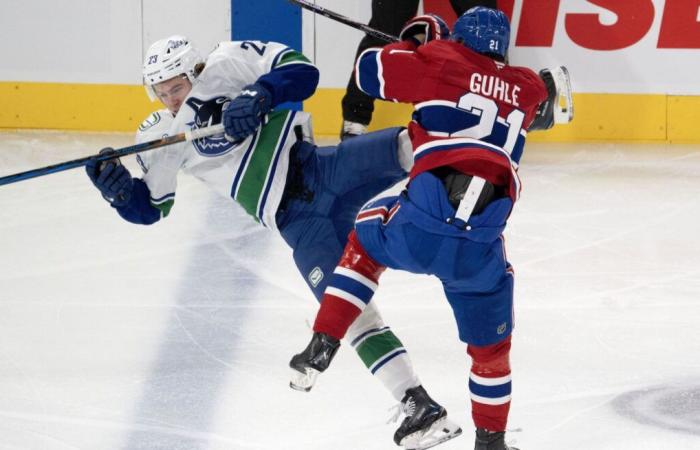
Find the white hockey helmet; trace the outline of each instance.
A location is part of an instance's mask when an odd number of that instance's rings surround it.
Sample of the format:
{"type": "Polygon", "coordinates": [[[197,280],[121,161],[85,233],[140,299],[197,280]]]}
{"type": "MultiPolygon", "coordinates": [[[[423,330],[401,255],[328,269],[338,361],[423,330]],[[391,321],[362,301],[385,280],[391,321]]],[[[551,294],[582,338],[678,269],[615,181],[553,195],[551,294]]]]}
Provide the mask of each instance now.
{"type": "Polygon", "coordinates": [[[186,75],[190,82],[194,82],[196,77],[195,70],[195,65],[205,62],[197,50],[185,36],[178,35],[174,35],[167,38],[159,40],[151,45],[146,54],[143,67],[143,78],[145,87],[150,100],[154,101],[157,97],[152,86],[180,75],[186,75]]]}

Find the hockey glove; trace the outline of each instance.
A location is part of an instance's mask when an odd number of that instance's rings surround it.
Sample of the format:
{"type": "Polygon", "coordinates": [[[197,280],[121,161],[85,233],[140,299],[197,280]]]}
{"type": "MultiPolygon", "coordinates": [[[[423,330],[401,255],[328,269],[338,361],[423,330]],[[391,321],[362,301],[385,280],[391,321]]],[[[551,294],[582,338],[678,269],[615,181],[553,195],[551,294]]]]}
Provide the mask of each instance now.
{"type": "Polygon", "coordinates": [[[409,20],[404,26],[399,35],[399,40],[411,40],[418,45],[424,44],[433,40],[443,40],[449,37],[450,31],[448,26],[443,19],[436,15],[432,14],[426,14],[417,16],[409,20]]]}
{"type": "Polygon", "coordinates": [[[554,123],[554,107],[557,100],[557,90],[551,71],[548,69],[543,69],[538,73],[544,83],[548,93],[548,96],[546,100],[540,104],[533,121],[528,130],[547,130],[553,127],[554,123]]]}
{"type": "Polygon", "coordinates": [[[254,83],[243,88],[239,96],[231,101],[223,113],[223,123],[225,128],[225,132],[228,138],[233,141],[241,141],[250,135],[254,133],[261,124],[266,114],[271,110],[272,104],[272,96],[268,89],[259,83],[254,83]]]}
{"type": "Polygon", "coordinates": [[[572,122],[574,115],[574,107],[570,76],[566,66],[559,66],[552,69],[543,69],[538,73],[545,85],[548,95],[547,99],[540,105],[529,130],[546,130],[550,128],[555,124],[566,124],[572,122]]]}
{"type": "MultiPolygon", "coordinates": [[[[127,204],[131,197],[133,189],[133,180],[128,170],[123,166],[118,158],[105,161],[99,161],[92,159],[87,162],[85,167],[88,176],[97,189],[101,192],[102,196],[115,207],[123,206],[127,204]]],[[[115,152],[111,147],[100,150],[100,154],[115,152]]]]}

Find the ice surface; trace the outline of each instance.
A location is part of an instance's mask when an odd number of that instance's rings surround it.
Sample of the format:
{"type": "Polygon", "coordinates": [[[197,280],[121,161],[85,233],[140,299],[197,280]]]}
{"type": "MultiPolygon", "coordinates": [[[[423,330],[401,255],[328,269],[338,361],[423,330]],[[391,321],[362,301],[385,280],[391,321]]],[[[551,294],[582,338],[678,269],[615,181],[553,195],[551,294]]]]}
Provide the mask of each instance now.
{"type": "MultiPolygon", "coordinates": [[[[291,253],[280,238],[252,222],[230,201],[211,194],[197,181],[181,175],[176,204],[169,218],[149,228],[122,222],[79,169],[0,187],[0,450],[228,449],[391,449],[394,425],[385,424],[394,401],[346,347],[310,394],[289,390],[287,360],[307,343],[316,305],[292,264],[291,253]]],[[[697,234],[699,218],[700,150],[684,146],[591,144],[530,144],[519,171],[525,188],[507,230],[508,255],[516,270],[516,322],[512,358],[514,382],[509,439],[523,450],[579,450],[700,449],[700,239],[697,234]]],[[[467,389],[468,361],[438,283],[430,278],[389,271],[384,277],[376,298],[386,320],[402,338],[427,389],[465,429],[465,435],[438,449],[473,448],[467,389]]],[[[130,145],[131,135],[0,132],[0,176],[94,153],[102,147],[130,145]]],[[[137,173],[133,158],[125,164],[137,173]]]]}

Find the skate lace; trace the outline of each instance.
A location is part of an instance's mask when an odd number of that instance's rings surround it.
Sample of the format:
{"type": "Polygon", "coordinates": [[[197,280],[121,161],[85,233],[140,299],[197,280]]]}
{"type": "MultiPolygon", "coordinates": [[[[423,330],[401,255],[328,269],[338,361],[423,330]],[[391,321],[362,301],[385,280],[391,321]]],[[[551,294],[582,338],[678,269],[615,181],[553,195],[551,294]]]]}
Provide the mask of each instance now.
{"type": "Polygon", "coordinates": [[[393,411],[391,416],[386,423],[388,424],[397,422],[402,413],[406,415],[407,417],[411,417],[415,412],[416,408],[416,404],[413,398],[411,397],[405,403],[399,403],[390,408],[389,407],[389,411],[393,411]]]}

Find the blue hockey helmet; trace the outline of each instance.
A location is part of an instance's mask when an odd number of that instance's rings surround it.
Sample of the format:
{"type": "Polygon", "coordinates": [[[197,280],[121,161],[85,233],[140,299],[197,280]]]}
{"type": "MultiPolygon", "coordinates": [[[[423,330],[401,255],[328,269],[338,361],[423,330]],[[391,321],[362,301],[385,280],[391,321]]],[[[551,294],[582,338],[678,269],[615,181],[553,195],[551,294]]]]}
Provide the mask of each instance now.
{"type": "Polygon", "coordinates": [[[460,42],[467,47],[481,54],[491,54],[500,56],[500,58],[505,59],[508,48],[510,36],[510,25],[507,16],[501,11],[481,6],[477,6],[470,9],[460,16],[454,24],[451,39],[460,42]]]}

